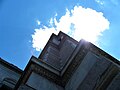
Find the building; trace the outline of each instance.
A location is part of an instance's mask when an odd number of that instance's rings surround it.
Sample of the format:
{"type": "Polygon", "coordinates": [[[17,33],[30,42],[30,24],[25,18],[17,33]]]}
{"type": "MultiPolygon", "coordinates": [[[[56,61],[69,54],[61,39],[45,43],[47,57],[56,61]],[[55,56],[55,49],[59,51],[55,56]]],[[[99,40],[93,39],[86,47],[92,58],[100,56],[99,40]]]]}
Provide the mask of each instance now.
{"type": "MultiPolygon", "coordinates": [[[[5,68],[10,68],[11,72],[12,71],[16,73],[14,74],[17,78],[11,77],[9,78],[16,81],[12,87],[12,85],[5,84],[6,88],[6,90],[10,90],[8,88],[10,87],[11,89],[20,90],[120,90],[120,62],[102,50],[91,43],[84,40],[80,40],[80,42],[78,42],[72,38],[60,31],[58,35],[52,34],[49,40],[38,58],[32,56],[26,67],[24,71],[22,71],[15,67],[11,65],[5,66],[5,68]]],[[[7,76],[3,79],[1,79],[1,88],[3,88],[4,84],[4,80],[7,76]]],[[[9,84],[11,84],[11,80],[10,80],[9,84]]]]}
{"type": "Polygon", "coordinates": [[[14,89],[16,84],[18,81],[20,77],[23,72],[22,70],[11,64],[7,62],[1,58],[0,59],[0,90],[13,90],[14,89]]]}

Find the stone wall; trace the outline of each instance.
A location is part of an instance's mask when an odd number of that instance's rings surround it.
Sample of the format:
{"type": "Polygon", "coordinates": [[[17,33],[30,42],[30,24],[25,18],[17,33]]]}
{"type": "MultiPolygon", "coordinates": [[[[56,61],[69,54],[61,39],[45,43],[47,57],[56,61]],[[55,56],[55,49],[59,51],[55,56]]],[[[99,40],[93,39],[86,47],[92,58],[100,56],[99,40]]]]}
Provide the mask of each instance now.
{"type": "Polygon", "coordinates": [[[27,85],[37,90],[65,90],[63,88],[57,85],[51,81],[50,81],[47,79],[33,72],[32,72],[29,78],[26,83],[26,85],[27,85]]]}
{"type": "Polygon", "coordinates": [[[120,82],[119,83],[120,79],[120,77],[119,79],[120,74],[116,75],[118,72],[119,74],[119,69],[118,65],[114,63],[108,59],[104,57],[95,55],[95,54],[89,51],[77,69],[74,73],[73,75],[67,84],[65,88],[65,90],[107,90],[105,89],[112,90],[117,90],[119,89],[114,89],[114,87],[119,88],[120,88],[119,86],[120,82]]]}
{"type": "Polygon", "coordinates": [[[67,90],[76,90],[80,83],[81,84],[85,78],[88,74],[88,73],[93,66],[96,62],[98,60],[98,56],[97,58],[94,54],[93,55],[90,51],[83,60],[77,69],[74,73],[73,75],[67,84],[65,88],[67,90]]]}
{"type": "MultiPolygon", "coordinates": [[[[20,73],[16,72],[10,68],[10,64],[12,68],[12,63],[11,65],[10,63],[8,68],[7,65],[3,64],[0,62],[0,88],[4,85],[9,86],[7,87],[14,88],[15,86],[15,85],[20,77],[20,73]]],[[[3,62],[4,62],[4,61],[3,60],[3,62]]],[[[7,64],[8,64],[8,63],[7,62],[7,64]]]]}

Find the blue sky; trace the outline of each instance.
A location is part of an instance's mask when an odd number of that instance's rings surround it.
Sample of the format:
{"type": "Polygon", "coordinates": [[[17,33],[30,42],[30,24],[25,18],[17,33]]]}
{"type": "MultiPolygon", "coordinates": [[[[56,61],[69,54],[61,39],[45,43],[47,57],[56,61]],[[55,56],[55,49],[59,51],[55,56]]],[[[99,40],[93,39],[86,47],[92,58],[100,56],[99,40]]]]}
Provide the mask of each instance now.
{"type": "Polygon", "coordinates": [[[79,41],[82,37],[83,38],[95,44],[105,51],[113,56],[118,59],[120,59],[120,42],[119,38],[120,34],[120,11],[119,13],[120,7],[120,1],[118,0],[0,0],[0,57],[22,69],[24,69],[29,60],[32,55],[38,57],[42,48],[43,48],[49,37],[53,32],[57,34],[60,30],[68,34],[74,38],[79,41]]]}

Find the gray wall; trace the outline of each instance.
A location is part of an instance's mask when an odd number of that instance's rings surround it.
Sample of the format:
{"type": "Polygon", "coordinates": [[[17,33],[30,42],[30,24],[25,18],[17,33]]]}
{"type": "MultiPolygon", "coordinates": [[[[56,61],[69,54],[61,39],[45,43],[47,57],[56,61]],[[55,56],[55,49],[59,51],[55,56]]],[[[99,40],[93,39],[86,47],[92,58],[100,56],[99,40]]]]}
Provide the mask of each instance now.
{"type": "Polygon", "coordinates": [[[32,72],[27,82],[26,83],[27,85],[35,89],[40,90],[65,90],[63,88],[50,81],[43,77],[33,72],[32,72]]]}
{"type": "Polygon", "coordinates": [[[20,76],[20,74],[19,74],[14,71],[13,71],[6,67],[0,64],[0,81],[1,81],[5,78],[12,78],[16,80],[18,80],[20,76]]]}
{"type": "Polygon", "coordinates": [[[120,71],[115,77],[108,87],[107,90],[120,90],[120,71]]]}
{"type": "Polygon", "coordinates": [[[84,59],[80,65],[74,73],[73,75],[67,84],[65,88],[65,90],[76,90],[80,83],[81,85],[82,82],[85,78],[92,67],[96,62],[98,60],[98,56],[97,58],[93,53],[89,52],[84,59]]]}
{"type": "Polygon", "coordinates": [[[10,82],[16,81],[17,82],[20,76],[20,74],[16,73],[16,72],[11,70],[5,66],[0,63],[0,84],[2,87],[2,84],[6,83],[8,85],[13,88],[14,86],[15,85],[8,82],[4,81],[5,79],[8,80],[12,80],[10,82]]]}

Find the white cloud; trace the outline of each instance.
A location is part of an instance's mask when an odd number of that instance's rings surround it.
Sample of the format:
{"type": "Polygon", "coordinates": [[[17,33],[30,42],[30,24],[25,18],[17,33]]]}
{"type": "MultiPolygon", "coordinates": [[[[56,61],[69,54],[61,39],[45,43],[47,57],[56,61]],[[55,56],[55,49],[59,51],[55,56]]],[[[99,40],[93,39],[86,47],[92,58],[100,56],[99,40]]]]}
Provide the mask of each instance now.
{"type": "Polygon", "coordinates": [[[43,49],[46,43],[50,37],[52,33],[56,33],[58,31],[55,31],[55,28],[49,28],[45,26],[43,27],[45,28],[35,29],[35,31],[33,35],[32,34],[33,41],[32,39],[32,44],[33,48],[34,48],[38,51],[41,49],[43,49]]]}
{"type": "Polygon", "coordinates": [[[40,25],[40,21],[38,20],[36,20],[37,24],[40,25]]]}
{"type": "Polygon", "coordinates": [[[33,41],[32,39],[32,44],[33,48],[34,48],[38,51],[44,47],[51,34],[53,33],[57,34],[59,31],[63,31],[64,33],[68,34],[74,38],[75,39],[79,41],[82,38],[87,40],[93,43],[95,43],[97,40],[98,36],[102,35],[102,32],[106,30],[107,29],[109,29],[109,21],[104,17],[102,12],[98,12],[90,8],[84,8],[80,6],[75,6],[74,9],[70,10],[70,11],[66,9],[66,14],[61,17],[57,22],[56,18],[57,14],[49,20],[49,26],[51,27],[43,26],[43,28],[35,29],[35,31],[33,35],[32,34],[33,41]]]}
{"type": "Polygon", "coordinates": [[[101,5],[105,5],[103,4],[105,3],[104,0],[95,0],[95,2],[101,5]]]}

